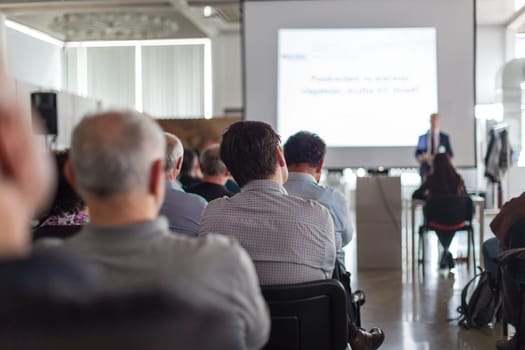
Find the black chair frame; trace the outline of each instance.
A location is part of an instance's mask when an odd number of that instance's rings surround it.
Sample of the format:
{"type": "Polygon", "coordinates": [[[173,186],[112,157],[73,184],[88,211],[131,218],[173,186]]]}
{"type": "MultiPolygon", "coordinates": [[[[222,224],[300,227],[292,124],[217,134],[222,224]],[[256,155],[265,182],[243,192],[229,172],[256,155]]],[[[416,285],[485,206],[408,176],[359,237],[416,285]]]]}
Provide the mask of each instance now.
{"type": "Polygon", "coordinates": [[[427,198],[424,209],[425,223],[419,227],[418,259],[418,263],[424,266],[425,258],[424,234],[430,231],[441,231],[450,232],[467,231],[468,235],[467,254],[467,263],[470,268],[470,258],[472,254],[473,267],[476,263],[476,257],[474,235],[472,223],[474,209],[472,200],[469,196],[459,195],[435,195],[427,198]],[[437,223],[443,227],[464,224],[461,228],[445,229],[438,228],[432,224],[437,223]]]}
{"type": "Polygon", "coordinates": [[[283,285],[261,286],[262,292],[269,306],[271,315],[272,327],[269,341],[263,349],[267,350],[314,350],[323,349],[342,350],[347,348],[348,332],[347,297],[344,287],[340,282],[335,280],[325,280],[319,281],[289,285],[283,285]]]}

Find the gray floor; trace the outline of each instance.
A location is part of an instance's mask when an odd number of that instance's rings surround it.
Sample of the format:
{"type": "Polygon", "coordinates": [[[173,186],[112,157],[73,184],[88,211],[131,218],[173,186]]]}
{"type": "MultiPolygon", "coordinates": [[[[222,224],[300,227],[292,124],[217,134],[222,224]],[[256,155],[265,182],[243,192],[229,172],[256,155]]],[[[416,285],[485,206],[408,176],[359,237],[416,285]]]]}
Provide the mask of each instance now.
{"type": "MultiPolygon", "coordinates": [[[[352,289],[362,289],[366,292],[367,301],[362,310],[363,327],[380,326],[386,334],[385,342],[381,349],[412,349],[416,350],[439,349],[495,349],[495,340],[502,338],[502,326],[498,325],[480,330],[463,330],[457,324],[457,308],[460,304],[461,289],[474,275],[473,269],[468,269],[466,263],[459,263],[451,272],[438,269],[438,242],[432,233],[427,240],[427,260],[425,264],[425,274],[423,274],[421,265],[412,270],[410,259],[403,258],[403,270],[360,270],[349,268],[352,272],[352,289]]],[[[458,234],[450,250],[456,256],[466,256],[466,241],[465,234],[458,234]]],[[[347,265],[355,266],[355,242],[347,248],[347,265]]]]}

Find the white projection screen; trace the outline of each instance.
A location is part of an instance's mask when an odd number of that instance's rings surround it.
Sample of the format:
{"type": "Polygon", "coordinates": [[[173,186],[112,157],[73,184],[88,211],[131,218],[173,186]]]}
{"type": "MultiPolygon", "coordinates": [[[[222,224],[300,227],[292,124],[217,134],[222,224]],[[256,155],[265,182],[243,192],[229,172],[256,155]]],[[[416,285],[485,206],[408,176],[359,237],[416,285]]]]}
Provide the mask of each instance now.
{"type": "Polygon", "coordinates": [[[430,113],[439,112],[441,116],[441,130],[449,134],[454,154],[453,162],[457,167],[475,167],[474,85],[475,19],[474,0],[424,0],[244,1],[243,7],[245,115],[247,120],[258,120],[268,122],[278,130],[284,142],[288,136],[300,130],[307,130],[318,133],[327,143],[328,151],[325,163],[327,168],[366,167],[417,167],[414,154],[418,136],[428,130],[430,113]]]}

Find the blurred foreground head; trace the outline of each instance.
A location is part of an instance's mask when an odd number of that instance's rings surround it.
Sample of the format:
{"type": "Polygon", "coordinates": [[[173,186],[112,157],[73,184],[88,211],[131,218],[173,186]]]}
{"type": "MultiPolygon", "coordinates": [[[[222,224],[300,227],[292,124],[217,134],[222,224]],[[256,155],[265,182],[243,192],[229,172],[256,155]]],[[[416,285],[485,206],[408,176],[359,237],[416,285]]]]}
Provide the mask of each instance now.
{"type": "Polygon", "coordinates": [[[39,142],[33,131],[40,128],[38,121],[32,121],[29,110],[21,105],[14,94],[13,84],[0,70],[0,223],[0,255],[16,255],[28,249],[29,235],[29,223],[32,216],[42,210],[54,188],[53,174],[50,157],[45,154],[43,142],[39,142]]]}

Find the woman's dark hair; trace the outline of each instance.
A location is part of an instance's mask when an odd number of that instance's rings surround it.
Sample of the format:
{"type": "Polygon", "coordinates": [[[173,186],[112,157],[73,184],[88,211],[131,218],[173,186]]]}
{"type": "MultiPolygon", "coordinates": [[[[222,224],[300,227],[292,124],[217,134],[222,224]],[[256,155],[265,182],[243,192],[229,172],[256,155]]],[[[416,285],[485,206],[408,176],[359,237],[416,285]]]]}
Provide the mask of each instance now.
{"type": "Polygon", "coordinates": [[[184,148],[183,158],[182,167],[181,165],[180,175],[186,175],[190,174],[198,160],[198,155],[196,151],[192,149],[184,148]]]}
{"type": "Polygon", "coordinates": [[[454,167],[448,154],[444,153],[440,153],[434,156],[432,167],[432,171],[430,175],[432,179],[432,188],[429,189],[432,194],[462,194],[464,190],[463,180],[454,167]]]}
{"type": "Polygon", "coordinates": [[[68,149],[64,151],[59,151],[55,152],[55,157],[58,180],[55,196],[50,210],[49,215],[59,215],[71,213],[77,213],[84,209],[85,205],[83,201],[74,189],[71,187],[64,174],[64,167],[69,157],[68,149]]]}

